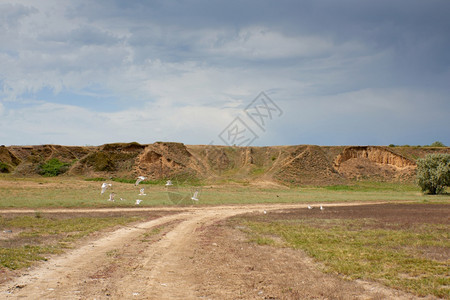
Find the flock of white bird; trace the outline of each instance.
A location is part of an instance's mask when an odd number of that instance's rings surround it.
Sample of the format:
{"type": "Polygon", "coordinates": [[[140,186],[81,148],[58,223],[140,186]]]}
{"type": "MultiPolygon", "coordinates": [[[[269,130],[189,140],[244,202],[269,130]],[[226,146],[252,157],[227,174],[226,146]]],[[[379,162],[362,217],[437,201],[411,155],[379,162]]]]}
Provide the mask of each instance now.
{"type": "MultiPolygon", "coordinates": [[[[104,182],[101,187],[101,194],[103,195],[106,191],[107,189],[112,187],[112,185],[113,184],[104,182]]],[[[192,195],[191,200],[198,202],[199,200],[199,191],[195,190],[192,195]]],[[[140,176],[136,178],[135,186],[138,186],[140,182],[141,182],[148,178],[142,176],[140,176]]],[[[109,197],[108,201],[116,202],[115,201],[115,194],[112,190],[109,195],[109,197]]],[[[145,189],[141,188],[139,193],[138,196],[146,196],[145,189]]],[[[173,184],[171,180],[167,180],[166,184],[165,185],[166,187],[170,187],[174,185],[173,184]]],[[[140,199],[136,199],[135,204],[136,205],[138,205],[144,200],[140,199]]],[[[126,200],[124,198],[120,198],[121,202],[126,200]]]]}
{"type": "MultiPolygon", "coordinates": [[[[104,194],[108,188],[112,187],[112,183],[108,183],[104,182],[106,183],[102,183],[101,190],[101,194],[104,194]]],[[[193,192],[191,199],[193,201],[198,202],[199,200],[199,191],[198,189],[193,192]]],[[[138,186],[140,182],[141,182],[148,178],[142,176],[138,176],[134,186],[138,186]]],[[[115,193],[111,192],[109,196],[108,202],[109,201],[115,201],[115,193]]],[[[140,191],[139,196],[146,196],[145,189],[141,187],[140,191]]],[[[165,186],[168,187],[174,186],[171,180],[167,180],[165,186]]],[[[143,200],[139,199],[137,199],[136,198],[135,205],[139,205],[143,200]]],[[[310,210],[314,208],[310,204],[306,207],[310,210]]],[[[323,212],[324,208],[321,204],[319,208],[323,212]]],[[[120,198],[120,200],[124,201],[126,199],[120,198]]],[[[268,213],[264,209],[264,214],[268,213]]]]}

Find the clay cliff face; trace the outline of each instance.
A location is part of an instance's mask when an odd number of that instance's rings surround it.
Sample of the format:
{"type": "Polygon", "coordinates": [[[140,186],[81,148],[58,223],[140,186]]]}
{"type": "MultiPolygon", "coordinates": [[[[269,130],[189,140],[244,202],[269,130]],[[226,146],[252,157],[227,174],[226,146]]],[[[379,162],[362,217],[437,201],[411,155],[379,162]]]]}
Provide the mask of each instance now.
{"type": "Polygon", "coordinates": [[[339,167],[342,163],[351,159],[367,159],[375,163],[394,166],[401,168],[406,167],[415,166],[415,162],[414,162],[407,158],[393,152],[385,147],[363,146],[346,147],[343,152],[337,156],[334,163],[336,167],[339,167]]]}
{"type": "Polygon", "coordinates": [[[414,161],[400,154],[398,154],[386,147],[379,147],[368,146],[364,147],[347,147],[334,159],[334,168],[344,177],[354,179],[372,179],[394,181],[413,181],[416,173],[416,165],[414,161]]]}
{"type": "Polygon", "coordinates": [[[413,180],[415,175],[415,159],[437,151],[450,154],[450,148],[406,148],[400,147],[392,148],[376,146],[332,147],[324,147],[309,145],[262,147],[241,147],[198,145],[185,145],[181,143],[157,142],[153,144],[123,143],[109,144],[93,147],[71,147],[55,145],[23,146],[0,147],[0,171],[12,173],[17,176],[36,175],[39,166],[53,158],[70,165],[65,175],[75,175],[89,177],[109,177],[134,178],[142,174],[152,180],[178,178],[183,179],[256,181],[273,181],[290,184],[332,184],[343,183],[351,179],[370,179],[394,181],[403,180],[413,180]]]}

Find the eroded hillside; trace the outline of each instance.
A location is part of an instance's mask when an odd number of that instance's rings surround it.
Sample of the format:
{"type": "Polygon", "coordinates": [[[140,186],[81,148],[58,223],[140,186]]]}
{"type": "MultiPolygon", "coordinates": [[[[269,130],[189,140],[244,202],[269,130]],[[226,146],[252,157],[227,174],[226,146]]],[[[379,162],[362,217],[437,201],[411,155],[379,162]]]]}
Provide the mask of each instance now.
{"type": "Polygon", "coordinates": [[[230,180],[241,181],[271,181],[289,184],[331,184],[344,183],[351,179],[364,179],[394,181],[414,181],[417,158],[423,157],[427,154],[439,152],[450,153],[450,148],[412,147],[354,146],[320,146],[308,145],[261,147],[243,147],[200,145],[185,145],[181,143],[159,142],[145,145],[134,143],[119,143],[88,147],[49,145],[27,146],[0,146],[0,172],[11,173],[20,176],[37,175],[41,166],[52,159],[56,159],[68,166],[65,176],[104,177],[134,178],[142,174],[152,180],[175,178],[182,180],[195,179],[210,181],[230,180]]]}

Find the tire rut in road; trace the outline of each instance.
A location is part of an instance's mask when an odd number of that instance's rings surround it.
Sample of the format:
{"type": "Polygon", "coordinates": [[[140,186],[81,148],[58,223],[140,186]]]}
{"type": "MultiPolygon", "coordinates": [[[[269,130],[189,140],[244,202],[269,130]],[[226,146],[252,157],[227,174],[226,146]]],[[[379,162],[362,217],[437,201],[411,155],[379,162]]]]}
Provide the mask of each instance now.
{"type": "Polygon", "coordinates": [[[27,298],[31,299],[42,298],[46,299],[107,297],[120,298],[153,298],[188,299],[194,297],[194,287],[189,277],[185,276],[192,250],[192,244],[198,228],[230,216],[254,210],[254,208],[238,208],[234,207],[227,209],[200,209],[167,216],[130,227],[121,228],[106,236],[44,263],[15,280],[2,286],[3,294],[8,298],[27,298]],[[168,222],[179,222],[158,241],[151,243],[142,243],[142,235],[150,229],[168,222]],[[126,263],[119,263],[112,258],[119,253],[126,263]]]}

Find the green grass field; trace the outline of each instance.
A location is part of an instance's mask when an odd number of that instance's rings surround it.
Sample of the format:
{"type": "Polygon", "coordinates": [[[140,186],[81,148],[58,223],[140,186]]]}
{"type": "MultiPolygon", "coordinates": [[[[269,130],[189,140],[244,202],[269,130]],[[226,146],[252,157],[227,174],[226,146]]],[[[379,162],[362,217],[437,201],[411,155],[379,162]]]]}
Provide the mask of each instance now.
{"type": "MultiPolygon", "coordinates": [[[[163,182],[156,184],[140,184],[136,187],[133,183],[110,181],[113,186],[101,195],[101,181],[88,181],[82,178],[56,177],[44,177],[18,178],[6,175],[0,175],[0,208],[24,208],[65,207],[69,208],[80,207],[119,207],[135,206],[136,199],[143,200],[140,206],[172,206],[176,204],[170,196],[163,182]],[[115,202],[108,201],[110,191],[115,192],[115,202]],[[139,188],[144,188],[147,196],[139,196],[139,188]]],[[[445,202],[450,200],[449,194],[433,196],[423,194],[417,186],[410,184],[404,184],[369,182],[356,182],[347,186],[342,185],[318,187],[313,186],[297,187],[273,186],[263,187],[246,183],[230,183],[218,185],[179,185],[175,193],[188,200],[181,203],[191,205],[190,196],[195,189],[199,189],[200,193],[199,205],[241,204],[248,203],[315,203],[362,201],[420,201],[445,202]]]]}

